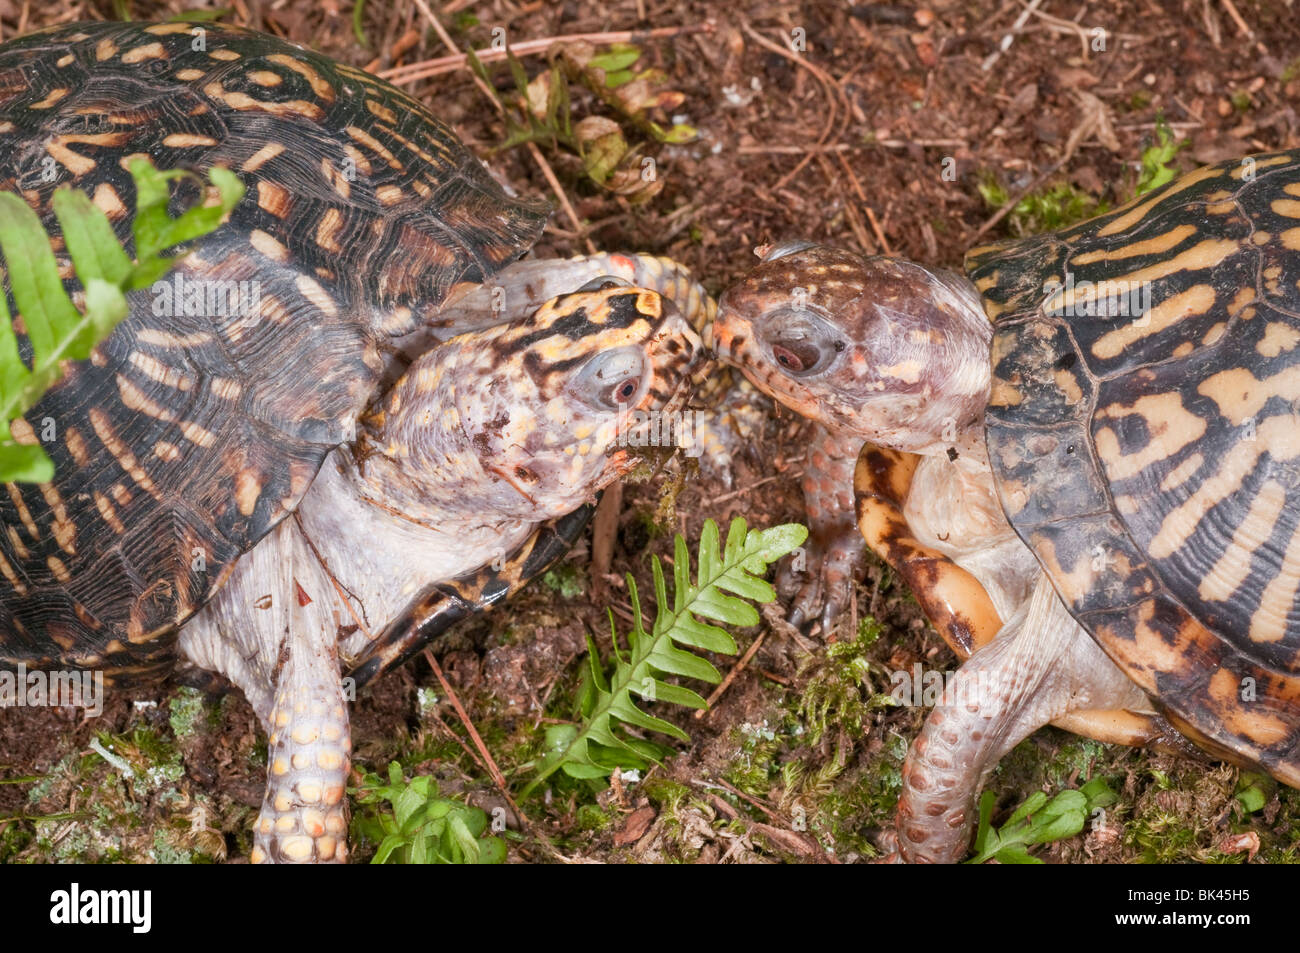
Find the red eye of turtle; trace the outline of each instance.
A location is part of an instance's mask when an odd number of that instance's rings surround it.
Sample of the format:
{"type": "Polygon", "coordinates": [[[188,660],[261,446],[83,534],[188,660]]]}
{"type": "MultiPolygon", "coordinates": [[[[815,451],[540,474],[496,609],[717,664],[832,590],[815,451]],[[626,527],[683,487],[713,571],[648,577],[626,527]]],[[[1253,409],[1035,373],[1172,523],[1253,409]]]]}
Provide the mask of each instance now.
{"type": "Polygon", "coordinates": [[[777,362],[785,369],[794,373],[799,373],[813,370],[821,360],[821,353],[817,347],[807,342],[788,342],[784,344],[772,344],[773,355],[777,362]]]}
{"type": "Polygon", "coordinates": [[[635,397],[640,387],[640,377],[632,377],[624,380],[610,388],[607,397],[607,402],[613,404],[625,404],[635,397]]]}

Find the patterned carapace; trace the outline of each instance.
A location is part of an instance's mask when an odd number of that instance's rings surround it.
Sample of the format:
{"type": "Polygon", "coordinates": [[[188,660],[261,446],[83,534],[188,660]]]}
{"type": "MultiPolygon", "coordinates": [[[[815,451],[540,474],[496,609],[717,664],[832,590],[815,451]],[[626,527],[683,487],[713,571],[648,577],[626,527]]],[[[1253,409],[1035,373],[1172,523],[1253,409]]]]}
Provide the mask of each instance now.
{"type": "Polygon", "coordinates": [[[1032,548],[1072,613],[1130,676],[1165,707],[1176,725],[1209,746],[1258,762],[1291,785],[1300,785],[1300,330],[1300,152],[1288,151],[1206,167],[1105,216],[1052,235],[971,250],[966,263],[994,326],[991,397],[986,420],[989,453],[1004,510],[1017,533],[1032,548]]]}
{"type": "MultiPolygon", "coordinates": [[[[328,451],[354,435],[355,422],[395,356],[388,343],[420,325],[459,282],[479,282],[524,252],[542,230],[545,207],[507,196],[448,128],[395,88],[359,71],[256,32],[218,25],[97,23],[59,27],[0,47],[0,188],[19,191],[51,226],[49,198],[65,182],[87,192],[128,240],[134,189],[124,165],[133,154],[148,155],[159,168],[227,167],[239,175],[249,191],[226,225],[193,245],[194,254],[160,288],[134,293],[130,317],[13,428],[18,439],[48,439],[57,474],[51,485],[7,487],[0,495],[0,570],[14,598],[0,599],[0,662],[105,667],[112,678],[159,676],[170,667],[176,627],[201,606],[237,558],[297,505],[328,451]],[[253,290],[252,307],[211,310],[201,295],[225,282],[253,290]]],[[[177,204],[199,197],[191,185],[177,191],[177,204]]]]}

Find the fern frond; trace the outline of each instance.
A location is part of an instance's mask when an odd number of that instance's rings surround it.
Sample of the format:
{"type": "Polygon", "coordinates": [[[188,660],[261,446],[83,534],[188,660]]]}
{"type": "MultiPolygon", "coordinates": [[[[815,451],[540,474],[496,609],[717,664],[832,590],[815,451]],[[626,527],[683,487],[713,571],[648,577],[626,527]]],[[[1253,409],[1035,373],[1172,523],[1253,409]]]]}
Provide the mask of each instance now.
{"type": "Polygon", "coordinates": [[[39,444],[19,443],[11,433],[10,422],[34,405],[62,375],[61,361],[85,359],[128,313],[125,292],[149,286],[171,268],[176,259],[162,255],[164,249],[214,231],[242,196],[245,189],[233,173],[215,166],[209,174],[218,194],[218,204],[194,206],[175,219],[168,213],[169,180],[192,174],[179,170],[158,172],[146,158],[135,158],[129,166],[137,191],[133,234],[137,259],[134,263],[118,241],[107,217],[85,194],[65,186],[56,191],[51,201],[73,269],[84,292],[84,311],[79,311],[65,288],[49,238],[36,212],[17,194],[0,192],[0,241],[9,287],[33,353],[29,365],[22,360],[7,301],[0,289],[0,481],[47,482],[53,478],[53,464],[39,444]]]}
{"type": "Polygon", "coordinates": [[[752,603],[770,603],[777,594],[763,576],[769,565],[798,547],[807,537],[807,528],[795,523],[751,532],[742,518],[731,521],[725,544],[720,549],[717,523],[706,520],[699,543],[697,575],[692,582],[690,551],[680,533],[675,540],[672,600],[659,558],[651,561],[657,612],[650,630],[646,631],[636,581],[626,576],[634,619],[622,650],[612,611],[610,615],[614,668],[608,679],[593,640],[588,635],[588,669],[578,698],[582,724],[556,726],[548,730],[536,778],[526,787],[525,795],[559,768],[575,778],[607,777],[615,767],[640,767],[658,759],[662,747],[617,730],[620,723],[688,742],[689,736],[675,725],[641,710],[631,696],[650,702],[660,701],[698,709],[706,708],[706,700],[695,691],[664,679],[675,675],[717,685],[722,676],[711,663],[688,649],[734,655],[738,647],[729,633],[714,622],[737,626],[757,625],[760,616],[752,603]]]}

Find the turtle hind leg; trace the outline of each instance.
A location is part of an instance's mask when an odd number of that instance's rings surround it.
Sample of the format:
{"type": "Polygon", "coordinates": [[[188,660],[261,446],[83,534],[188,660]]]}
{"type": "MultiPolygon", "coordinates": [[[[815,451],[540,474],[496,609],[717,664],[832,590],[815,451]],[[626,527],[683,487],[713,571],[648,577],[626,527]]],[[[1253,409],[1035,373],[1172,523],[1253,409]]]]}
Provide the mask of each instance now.
{"type": "Polygon", "coordinates": [[[903,861],[949,863],[960,861],[968,849],[979,789],[1000,758],[1029,734],[1072,710],[1124,708],[1143,703],[1144,696],[1069,615],[1045,577],[1041,575],[1032,596],[987,646],[974,654],[958,671],[909,752],[903,768],[903,788],[896,819],[897,845],[903,861]]]}
{"type": "Polygon", "coordinates": [[[336,626],[326,598],[316,599],[294,579],[288,601],[289,633],[283,643],[273,705],[268,720],[268,780],[263,805],[255,826],[252,862],[285,863],[344,862],[347,856],[347,807],[345,792],[351,749],[348,715],[336,647],[336,626]]]}

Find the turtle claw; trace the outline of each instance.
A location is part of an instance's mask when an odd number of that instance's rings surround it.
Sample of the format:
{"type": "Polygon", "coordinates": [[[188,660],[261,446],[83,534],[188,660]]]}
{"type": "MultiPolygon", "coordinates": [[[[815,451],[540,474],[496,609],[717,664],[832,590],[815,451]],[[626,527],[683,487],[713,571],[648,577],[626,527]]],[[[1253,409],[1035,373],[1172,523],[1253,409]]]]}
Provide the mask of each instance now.
{"type": "Polygon", "coordinates": [[[828,541],[813,539],[804,553],[787,562],[778,575],[778,589],[790,602],[788,621],[807,635],[813,634],[814,628],[820,622],[820,632],[824,637],[848,608],[854,595],[854,584],[860,572],[865,542],[854,526],[850,531],[839,531],[828,541]]]}

